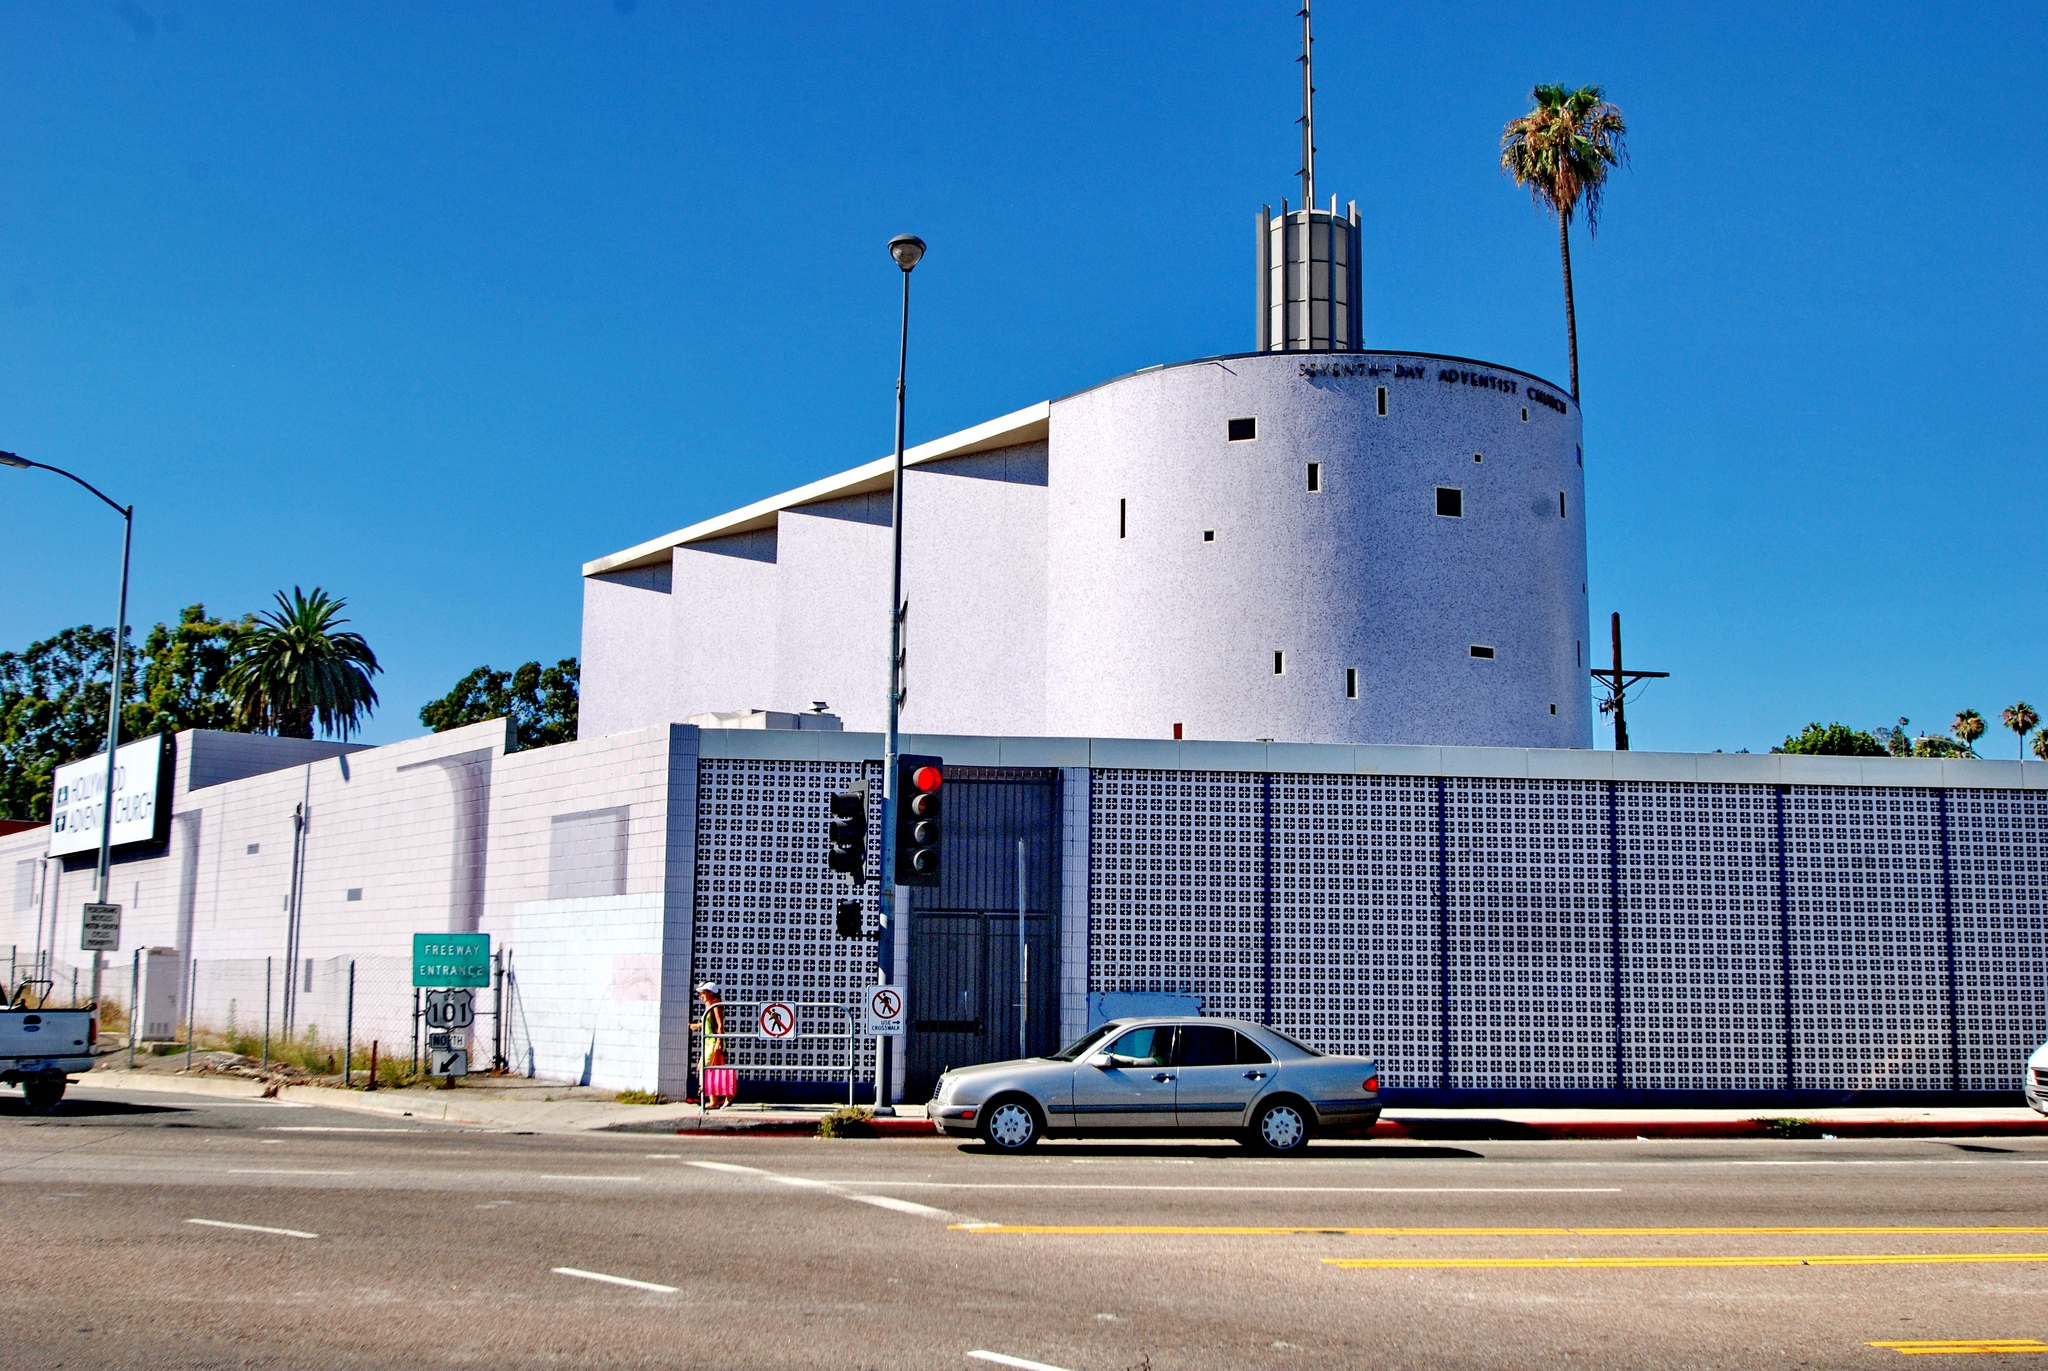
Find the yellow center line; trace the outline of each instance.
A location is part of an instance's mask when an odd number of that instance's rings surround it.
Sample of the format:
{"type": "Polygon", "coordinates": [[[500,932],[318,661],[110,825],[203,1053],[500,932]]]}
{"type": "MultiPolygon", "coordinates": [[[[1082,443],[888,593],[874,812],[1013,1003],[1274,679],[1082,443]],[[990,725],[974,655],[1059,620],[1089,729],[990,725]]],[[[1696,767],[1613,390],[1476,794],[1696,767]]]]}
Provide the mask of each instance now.
{"type": "Polygon", "coordinates": [[[1318,1226],[1019,1225],[993,1224],[954,1224],[952,1228],[978,1234],[1061,1235],[1170,1235],[1249,1236],[1326,1235],[1412,1237],[1678,1237],[1705,1236],[1970,1235],[2048,1234],[2048,1226],[1773,1226],[1751,1227],[1354,1227],[1318,1226]]]}
{"type": "Polygon", "coordinates": [[[1891,1349],[1905,1355],[2002,1354],[2048,1354],[2048,1342],[2029,1339],[1993,1339],[1897,1341],[1868,1342],[1868,1346],[1891,1349]]]}
{"type": "Polygon", "coordinates": [[[2048,1263],[2048,1252],[2018,1253],[1836,1254],[1745,1256],[1721,1255],[1699,1256],[1392,1258],[1323,1258],[1325,1264],[1348,1269],[1519,1269],[1542,1268],[1648,1268],[1912,1265],[1999,1263],[2048,1263]]]}

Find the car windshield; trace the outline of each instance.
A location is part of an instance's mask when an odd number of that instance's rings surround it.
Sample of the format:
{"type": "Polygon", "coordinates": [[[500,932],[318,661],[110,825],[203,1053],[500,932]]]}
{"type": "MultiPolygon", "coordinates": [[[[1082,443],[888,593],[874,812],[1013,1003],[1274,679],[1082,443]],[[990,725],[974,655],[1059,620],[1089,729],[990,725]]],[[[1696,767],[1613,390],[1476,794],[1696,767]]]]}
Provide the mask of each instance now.
{"type": "Polygon", "coordinates": [[[1119,1023],[1113,1022],[1101,1026],[1053,1055],[1048,1059],[1060,1061],[1075,1061],[1087,1053],[1089,1049],[1119,1027],[1119,1023]]]}
{"type": "Polygon", "coordinates": [[[1298,1049],[1311,1057],[1319,1057],[1327,1054],[1306,1044],[1288,1034],[1268,1026],[1264,1026],[1266,1032],[1298,1049]]]}

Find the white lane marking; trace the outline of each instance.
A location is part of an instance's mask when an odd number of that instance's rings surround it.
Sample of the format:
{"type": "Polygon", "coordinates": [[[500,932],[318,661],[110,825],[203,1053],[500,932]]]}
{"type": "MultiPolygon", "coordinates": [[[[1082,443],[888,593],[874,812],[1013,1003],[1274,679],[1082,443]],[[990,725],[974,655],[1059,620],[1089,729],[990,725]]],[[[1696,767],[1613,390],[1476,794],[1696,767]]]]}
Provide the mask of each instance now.
{"type": "Polygon", "coordinates": [[[984,1350],[972,1350],[965,1353],[968,1358],[1026,1371],[1066,1371],[1066,1369],[1044,1363],[984,1350]]]}
{"type": "Polygon", "coordinates": [[[980,1226],[981,1221],[957,1213],[886,1196],[870,1195],[847,1189],[841,1184],[804,1177],[786,1175],[734,1164],[691,1160],[686,1165],[716,1172],[766,1181],[792,1187],[817,1190],[848,1200],[921,1217],[957,1222],[967,1226],[980,1226]]]}
{"type": "Polygon", "coordinates": [[[280,1126],[265,1126],[264,1131],[274,1131],[320,1133],[385,1133],[398,1134],[427,1132],[433,1130],[411,1127],[362,1126],[280,1126]]]}
{"type": "Polygon", "coordinates": [[[543,1173],[539,1179],[559,1181],[576,1181],[637,1182],[643,1178],[637,1175],[597,1175],[575,1174],[553,1174],[543,1173]]]}
{"type": "Polygon", "coordinates": [[[237,1168],[228,1170],[225,1174],[292,1175],[325,1176],[355,1176],[356,1172],[348,1170],[323,1170],[284,1168],[237,1168]]]}
{"type": "Polygon", "coordinates": [[[203,1226],[284,1236],[309,1240],[319,1238],[317,1233],[278,1227],[270,1227],[199,1218],[189,1218],[185,1222],[189,1224],[203,1226]]]}
{"type": "Polygon", "coordinates": [[[555,1274],[661,1293],[676,1293],[677,1287],[569,1267],[551,1268],[555,1274]]]}

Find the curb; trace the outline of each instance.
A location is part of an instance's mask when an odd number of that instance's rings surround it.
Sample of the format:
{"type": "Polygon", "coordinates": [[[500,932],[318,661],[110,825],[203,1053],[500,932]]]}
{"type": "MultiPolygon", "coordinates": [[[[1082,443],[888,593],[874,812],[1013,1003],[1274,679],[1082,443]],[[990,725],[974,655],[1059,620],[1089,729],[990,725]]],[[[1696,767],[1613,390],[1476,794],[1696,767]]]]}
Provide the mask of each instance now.
{"type": "Polygon", "coordinates": [[[1832,1121],[1824,1117],[1801,1119],[1797,1124],[1779,1125],[1768,1119],[1672,1122],[1597,1122],[1542,1124],[1499,1119],[1384,1121],[1358,1137],[1428,1141],[1596,1140],[1777,1138],[1781,1139],[2003,1137],[2048,1136],[2048,1117],[2036,1120],[1982,1119],[1906,1121],[1832,1121]]]}

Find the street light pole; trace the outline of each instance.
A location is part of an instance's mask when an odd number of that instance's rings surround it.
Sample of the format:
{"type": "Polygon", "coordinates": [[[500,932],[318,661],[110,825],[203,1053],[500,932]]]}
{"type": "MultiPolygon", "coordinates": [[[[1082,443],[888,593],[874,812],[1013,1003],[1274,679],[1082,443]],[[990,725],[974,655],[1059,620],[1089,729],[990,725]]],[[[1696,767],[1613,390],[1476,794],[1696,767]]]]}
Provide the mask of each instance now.
{"type": "MultiPolygon", "coordinates": [[[[67,477],[106,503],[124,518],[123,550],[116,630],[113,637],[106,748],[106,768],[100,804],[102,815],[97,874],[97,903],[109,904],[111,820],[122,693],[122,660],[129,581],[133,507],[119,504],[85,480],[61,468],[28,460],[8,452],[0,452],[0,465],[22,469],[41,469],[67,477]]],[[[104,964],[103,952],[93,952],[91,1002],[97,1006],[101,996],[104,964]]],[[[131,1020],[136,1007],[130,1006],[131,1020]]]]}
{"type": "MultiPolygon", "coordinates": [[[[926,244],[914,235],[902,234],[890,240],[889,251],[902,272],[902,308],[895,418],[895,458],[892,488],[892,566],[887,716],[883,781],[882,850],[878,887],[879,925],[877,943],[878,983],[888,985],[895,970],[896,900],[894,837],[895,811],[894,778],[899,747],[899,716],[902,699],[902,633],[905,609],[902,588],[906,371],[911,273],[926,251],[926,244]]],[[[884,1116],[893,1115],[893,1105],[888,1097],[890,1070],[889,1038],[877,1037],[875,1114],[884,1116]]]]}

